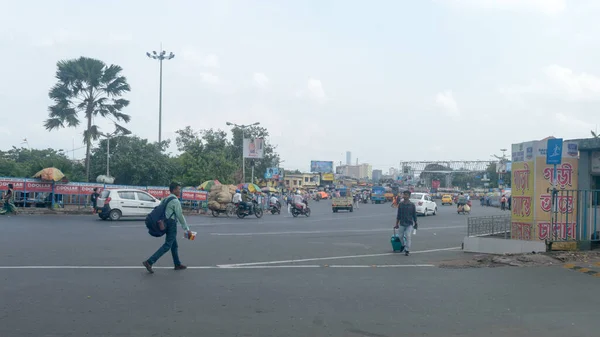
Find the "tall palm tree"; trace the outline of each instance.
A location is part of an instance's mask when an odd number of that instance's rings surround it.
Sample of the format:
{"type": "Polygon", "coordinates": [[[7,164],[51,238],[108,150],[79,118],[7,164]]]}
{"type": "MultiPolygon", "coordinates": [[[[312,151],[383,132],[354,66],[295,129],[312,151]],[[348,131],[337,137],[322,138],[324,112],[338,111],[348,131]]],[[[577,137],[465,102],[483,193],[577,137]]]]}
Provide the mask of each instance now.
{"type": "Polygon", "coordinates": [[[131,90],[125,77],[121,75],[122,68],[116,64],[108,66],[100,60],[85,57],[81,57],[76,59],[58,61],[56,76],[58,82],[49,90],[49,97],[56,103],[49,107],[49,117],[44,124],[45,128],[50,131],[66,127],[77,127],[80,123],[80,118],[85,118],[88,123],[83,133],[83,140],[86,146],[86,176],[89,182],[91,144],[101,136],[100,129],[93,121],[99,116],[110,119],[115,125],[117,131],[130,132],[116,121],[130,122],[131,117],[121,112],[123,108],[129,105],[129,101],[120,97],[131,90]]]}

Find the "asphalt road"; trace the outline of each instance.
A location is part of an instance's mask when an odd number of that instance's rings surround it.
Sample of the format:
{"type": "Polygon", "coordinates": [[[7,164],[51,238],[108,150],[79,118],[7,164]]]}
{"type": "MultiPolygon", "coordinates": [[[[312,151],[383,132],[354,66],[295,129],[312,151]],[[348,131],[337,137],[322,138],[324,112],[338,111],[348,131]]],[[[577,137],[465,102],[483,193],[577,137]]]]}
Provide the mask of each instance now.
{"type": "MultiPolygon", "coordinates": [[[[466,229],[466,217],[456,214],[454,206],[439,207],[438,216],[419,217],[419,230],[413,241],[413,254],[409,257],[391,253],[390,239],[395,211],[388,205],[363,205],[353,213],[332,213],[328,202],[313,203],[311,218],[267,214],[261,219],[214,218],[201,216],[189,217],[188,221],[198,234],[196,241],[179,240],[181,260],[191,268],[185,271],[173,271],[169,253],[158,262],[156,273],[149,276],[140,264],[162,244],[162,239],[150,238],[140,220],[112,222],[101,221],[92,216],[26,216],[0,217],[0,336],[370,336],[598,336],[597,311],[600,300],[594,294],[600,279],[558,267],[522,268],[441,269],[435,266],[441,261],[463,257],[464,253],[458,250],[466,229]]],[[[498,210],[474,206],[472,215],[500,214],[498,210]]]]}

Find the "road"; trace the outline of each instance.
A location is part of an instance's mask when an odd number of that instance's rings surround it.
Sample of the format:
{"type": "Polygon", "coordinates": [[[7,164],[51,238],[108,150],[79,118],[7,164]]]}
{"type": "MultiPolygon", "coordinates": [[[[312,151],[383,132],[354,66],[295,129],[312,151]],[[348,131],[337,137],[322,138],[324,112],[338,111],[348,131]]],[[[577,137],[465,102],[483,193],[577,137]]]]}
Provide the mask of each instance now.
{"type": "MultiPolygon", "coordinates": [[[[466,217],[456,214],[453,206],[439,207],[438,216],[421,217],[411,256],[389,253],[395,211],[388,205],[363,205],[353,213],[331,213],[329,201],[310,204],[314,214],[309,218],[267,214],[261,219],[216,218],[201,216],[188,217],[188,221],[198,234],[196,241],[179,240],[181,260],[191,268],[185,271],[173,271],[169,253],[156,263],[156,274],[148,275],[140,264],[161,245],[162,239],[150,238],[140,220],[105,222],[91,216],[24,216],[0,217],[0,278],[2,293],[0,299],[0,336],[398,336],[597,336],[597,309],[600,301],[593,290],[599,286],[600,279],[558,267],[451,269],[437,268],[439,262],[466,256],[458,248],[465,234],[466,217]]],[[[474,206],[473,215],[500,214],[499,210],[474,206]]]]}

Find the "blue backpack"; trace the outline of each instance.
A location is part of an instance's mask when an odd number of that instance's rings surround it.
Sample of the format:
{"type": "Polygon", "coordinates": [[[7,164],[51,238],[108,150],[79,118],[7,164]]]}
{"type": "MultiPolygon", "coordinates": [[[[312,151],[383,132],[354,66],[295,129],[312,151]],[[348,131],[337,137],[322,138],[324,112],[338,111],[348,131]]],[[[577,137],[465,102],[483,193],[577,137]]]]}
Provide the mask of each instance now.
{"type": "Polygon", "coordinates": [[[165,214],[166,208],[169,202],[176,198],[175,196],[170,196],[153,209],[147,216],[145,220],[146,227],[148,228],[148,232],[151,236],[155,237],[159,237],[163,236],[166,232],[166,218],[165,214]]]}

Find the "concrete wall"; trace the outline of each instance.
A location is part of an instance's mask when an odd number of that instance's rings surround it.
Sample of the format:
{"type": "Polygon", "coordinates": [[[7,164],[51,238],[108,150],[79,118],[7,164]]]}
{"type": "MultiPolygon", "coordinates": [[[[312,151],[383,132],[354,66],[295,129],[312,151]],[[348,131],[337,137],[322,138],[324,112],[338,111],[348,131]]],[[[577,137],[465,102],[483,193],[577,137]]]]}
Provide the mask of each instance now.
{"type": "Polygon", "coordinates": [[[493,254],[500,254],[511,253],[515,254],[519,253],[546,252],[546,247],[545,242],[541,241],[533,241],[513,240],[484,237],[465,237],[463,243],[463,250],[467,252],[493,254]]]}
{"type": "Polygon", "coordinates": [[[586,190],[591,189],[592,184],[591,179],[591,151],[580,151],[580,156],[578,168],[578,175],[579,175],[577,188],[580,190],[586,190]]]}

